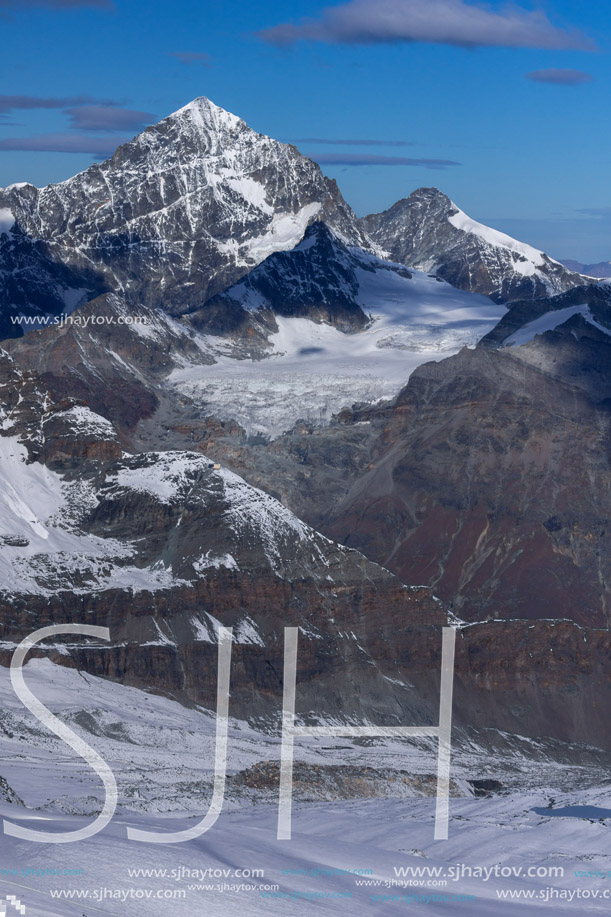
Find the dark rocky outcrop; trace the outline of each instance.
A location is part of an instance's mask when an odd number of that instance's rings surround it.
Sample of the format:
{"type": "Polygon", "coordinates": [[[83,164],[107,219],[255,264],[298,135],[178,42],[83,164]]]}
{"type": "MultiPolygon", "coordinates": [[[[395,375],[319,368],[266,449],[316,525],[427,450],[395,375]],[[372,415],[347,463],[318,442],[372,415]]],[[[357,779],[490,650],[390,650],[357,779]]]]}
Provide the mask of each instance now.
{"type": "MultiPolygon", "coordinates": [[[[275,253],[254,269],[237,285],[211,299],[200,313],[196,313],[191,317],[197,324],[210,329],[210,315],[213,310],[220,315],[228,316],[232,326],[219,330],[233,330],[235,311],[240,310],[245,325],[253,312],[266,319],[275,330],[274,316],[303,317],[332,324],[344,331],[358,331],[367,324],[368,318],[358,302],[359,287],[358,270],[373,273],[370,259],[355,249],[351,249],[333,234],[324,223],[318,221],[307,230],[302,242],[291,251],[275,253]]],[[[217,321],[212,330],[218,330],[217,321]]],[[[376,261],[376,268],[383,263],[376,261]]]]}

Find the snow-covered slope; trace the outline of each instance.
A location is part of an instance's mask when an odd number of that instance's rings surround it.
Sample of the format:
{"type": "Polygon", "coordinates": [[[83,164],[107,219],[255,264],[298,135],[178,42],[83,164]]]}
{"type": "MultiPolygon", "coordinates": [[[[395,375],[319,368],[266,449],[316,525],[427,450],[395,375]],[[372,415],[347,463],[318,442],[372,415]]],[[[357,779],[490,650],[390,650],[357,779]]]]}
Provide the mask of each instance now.
{"type": "MultiPolygon", "coordinates": [[[[187,706],[149,690],[120,684],[65,666],[58,666],[44,658],[31,658],[25,663],[24,678],[29,688],[108,760],[119,780],[119,811],[184,814],[205,805],[214,775],[215,713],[197,706],[187,706]],[[149,780],[142,784],[141,777],[146,771],[149,780]]],[[[80,815],[90,811],[103,790],[95,774],[26,710],[12,688],[8,669],[0,666],[0,743],[1,775],[28,807],[50,807],[80,815]],[[52,782],[48,780],[48,770],[53,757],[56,763],[52,782]],[[27,747],[25,763],[21,751],[27,747]]],[[[571,763],[554,761],[552,744],[500,734],[490,740],[504,746],[512,760],[492,759],[475,732],[466,740],[459,732],[455,738],[452,796],[469,796],[472,791],[469,782],[482,772],[508,789],[518,790],[526,780],[532,789],[554,785],[559,792],[569,790],[576,777],[571,763]],[[540,755],[536,765],[529,754],[540,755]]],[[[416,777],[430,777],[435,771],[436,740],[425,738],[403,739],[387,736],[369,746],[348,737],[341,739],[340,749],[315,737],[299,739],[295,745],[296,760],[311,765],[369,766],[381,773],[401,772],[416,777]]],[[[278,763],[281,752],[281,730],[262,731],[231,715],[227,773],[233,776],[261,761],[278,763]]],[[[253,793],[253,786],[235,781],[227,789],[227,809],[234,809],[239,798],[258,803],[275,800],[273,781],[253,793]]],[[[380,796],[410,797],[430,794],[430,784],[406,781],[380,788],[380,796]]],[[[585,787],[597,783],[605,772],[588,760],[592,772],[583,779],[585,787]]],[[[331,786],[318,788],[313,784],[308,791],[319,798],[334,796],[331,786]]],[[[86,643],[86,637],[75,637],[74,642],[86,643]]]]}
{"type": "Polygon", "coordinates": [[[342,240],[323,221],[316,221],[293,250],[273,253],[236,284],[188,316],[174,318],[115,294],[106,294],[81,307],[72,324],[48,327],[5,345],[18,364],[42,374],[59,399],[76,396],[130,434],[138,422],[155,415],[158,432],[161,424],[174,426],[210,416],[237,422],[249,432],[276,436],[300,419],[319,424],[352,403],[394,397],[418,365],[450,355],[464,346],[473,346],[503,317],[506,308],[480,295],[462,292],[440,280],[384,260],[342,240]]]}
{"type": "MultiPolygon", "coordinates": [[[[420,272],[412,272],[342,242],[320,222],[309,228],[303,241],[293,251],[272,255],[235,286],[209,303],[212,310],[243,314],[243,321],[267,334],[271,348],[253,352],[257,360],[235,359],[235,346],[209,336],[202,339],[202,345],[217,361],[206,366],[190,362],[172,372],[170,383],[201,405],[201,409],[220,418],[237,420],[248,432],[277,436],[300,419],[316,423],[327,421],[333,413],[358,401],[374,401],[396,395],[417,365],[449,356],[464,346],[472,346],[497,323],[507,309],[486,297],[458,291],[447,283],[420,272]]],[[[197,319],[205,326],[207,309],[197,319]]]]}
{"type": "Polygon", "coordinates": [[[421,188],[383,212],[364,217],[361,222],[364,228],[381,247],[395,260],[420,270],[433,272],[458,288],[491,296],[500,302],[541,298],[561,293],[584,282],[584,278],[532,247],[471,219],[446,196],[435,188],[421,188]]]}
{"type": "MultiPolygon", "coordinates": [[[[454,752],[448,841],[433,840],[434,800],[431,796],[435,763],[434,744],[426,740],[378,739],[368,745],[352,740],[300,739],[296,744],[292,839],[277,841],[277,782],[269,778],[280,757],[279,735],[264,735],[238,720],[230,718],[225,799],[219,820],[206,835],[179,845],[149,845],[127,840],[127,827],[164,832],[192,827],[209,808],[213,776],[215,720],[209,712],[33,658],[24,667],[25,684],[109,763],[118,783],[118,806],[113,820],[102,832],[74,846],[74,860],[57,859],[57,848],[0,835],[2,893],[18,895],[30,917],[65,917],[93,913],[139,917],[187,917],[206,908],[220,917],[261,917],[271,909],[296,917],[314,905],[321,914],[366,914],[378,910],[399,917],[408,905],[417,912],[497,917],[498,913],[530,917],[555,900],[548,890],[564,893],[556,912],[575,917],[584,913],[607,913],[608,898],[577,898],[577,890],[600,891],[610,866],[607,848],[608,796],[599,772],[526,761],[515,747],[512,751],[513,784],[496,795],[473,798],[467,781],[494,773],[497,766],[476,743],[454,752]],[[338,800],[336,789],[343,773],[346,793],[338,800]],[[575,805],[586,807],[572,815],[562,811],[575,805]]],[[[6,669],[0,669],[0,752],[4,782],[24,801],[0,802],[2,818],[41,831],[71,831],[90,823],[101,807],[101,783],[87,765],[41,726],[23,707],[12,690],[6,669]]]]}
{"type": "MultiPolygon", "coordinates": [[[[0,436],[0,593],[41,593],[50,595],[58,588],[78,588],[75,581],[81,580],[81,588],[91,589],[109,587],[113,569],[125,563],[131,552],[127,547],[112,539],[107,540],[80,532],[74,526],[74,514],[69,508],[78,503],[82,509],[94,500],[93,494],[76,483],[70,485],[40,463],[27,463],[27,451],[17,438],[0,436]]],[[[134,570],[141,579],[145,578],[140,571],[134,570]]],[[[92,415],[102,425],[103,419],[92,415]]]]}
{"type": "Polygon", "coordinates": [[[518,255],[517,259],[513,257],[514,270],[525,276],[530,276],[543,267],[545,254],[531,246],[474,220],[454,205],[455,212],[448,217],[450,224],[459,230],[469,235],[474,235],[490,248],[501,248],[518,255]]]}
{"type": "MultiPolygon", "coordinates": [[[[594,820],[607,804],[605,787],[558,796],[553,787],[546,793],[518,792],[494,798],[452,800],[451,839],[433,842],[431,799],[385,800],[375,799],[294,806],[292,841],[276,841],[277,806],[264,806],[221,814],[218,823],[204,837],[176,846],[136,844],[127,840],[127,827],[168,832],[192,827],[196,819],[118,815],[106,831],[79,845],[73,859],[84,874],[68,877],[43,871],[60,862],[48,846],[7,839],[2,844],[3,861],[16,872],[3,875],[4,888],[27,905],[27,917],[77,917],[89,913],[135,917],[188,917],[203,910],[219,917],[260,917],[273,912],[292,917],[314,912],[325,917],[382,913],[402,917],[407,913],[469,917],[533,917],[549,912],[566,917],[608,913],[607,880],[611,866],[607,846],[608,821],[594,820]],[[588,803],[593,819],[539,814],[534,809],[546,808],[553,793],[557,807],[588,803]],[[22,875],[23,863],[40,872],[22,875]]],[[[38,830],[48,830],[48,812],[31,812],[3,804],[0,815],[38,830]]],[[[83,826],[83,818],[54,815],[58,830],[67,831],[83,826]]]]}
{"type": "MultiPolygon", "coordinates": [[[[41,659],[28,660],[23,674],[28,687],[100,753],[109,762],[118,780],[119,812],[174,813],[179,816],[207,806],[214,772],[215,715],[199,706],[187,707],[174,700],[142,689],[119,684],[41,659]]],[[[102,788],[95,774],[58,739],[44,729],[23,706],[12,689],[7,668],[0,667],[0,740],[1,776],[30,808],[51,808],[70,814],[87,814],[94,809],[102,788]],[[47,777],[52,768],[53,780],[47,777]]],[[[341,761],[333,749],[316,738],[296,742],[296,760],[305,764],[371,768],[392,777],[404,770],[408,756],[411,776],[430,778],[435,769],[435,742],[429,739],[405,740],[390,737],[370,749],[351,739],[342,740],[341,761]]],[[[231,716],[227,773],[234,777],[259,762],[278,763],[281,752],[281,731],[262,732],[231,716]]],[[[239,779],[229,780],[226,809],[236,809],[239,800],[258,803],[275,801],[273,780],[257,794],[254,787],[239,779]]],[[[455,768],[453,793],[469,794],[468,778],[476,765],[484,762],[486,751],[475,743],[455,768]]],[[[389,780],[386,788],[380,786],[380,796],[406,797],[429,794],[427,783],[389,780]]],[[[332,786],[317,788],[313,781],[309,794],[321,798],[334,796],[332,786]]],[[[547,780],[558,774],[558,765],[549,764],[547,780]]],[[[516,769],[516,780],[521,766],[529,770],[528,760],[522,759],[516,769]]],[[[297,798],[306,794],[300,785],[297,798]]],[[[86,637],[73,639],[86,645],[86,637]]]]}
{"type": "Polygon", "coordinates": [[[586,304],[579,306],[571,306],[561,309],[549,311],[528,323],[505,339],[503,346],[521,345],[532,340],[535,336],[557,328],[574,316],[579,315],[589,324],[606,334],[611,336],[611,328],[606,327],[597,322],[590,312],[590,307],[586,304]]]}
{"type": "Polygon", "coordinates": [[[367,238],[335,185],[323,176],[318,165],[300,154],[297,149],[253,131],[241,119],[200,97],[119,148],[112,158],[66,181],[40,189],[28,184],[0,189],[0,211],[4,213],[0,243],[0,307],[8,332],[7,313],[56,314],[104,289],[130,293],[134,298],[177,314],[199,306],[273,252],[295,246],[312,220],[324,217],[347,241],[367,246],[367,238]]]}
{"type": "MultiPolygon", "coordinates": [[[[309,574],[323,579],[332,565],[330,558],[338,550],[348,557],[355,552],[339,548],[307,526],[271,496],[251,486],[227,469],[213,469],[210,460],[200,453],[178,452],[142,454],[108,464],[98,480],[68,481],[42,464],[27,462],[27,451],[16,437],[0,436],[0,594],[51,594],[67,590],[79,595],[114,588],[154,591],[195,582],[217,567],[271,572],[280,577],[309,574]],[[145,533],[157,515],[178,513],[188,501],[190,517],[196,512],[210,524],[183,528],[162,545],[138,543],[137,536],[145,533]],[[129,522],[121,523],[126,507],[137,507],[136,514],[129,522]],[[241,559],[246,550],[248,562],[241,559]]],[[[94,422],[101,430],[104,420],[87,411],[88,431],[94,422]]],[[[80,423],[85,423],[85,409],[80,409],[80,423]]]]}

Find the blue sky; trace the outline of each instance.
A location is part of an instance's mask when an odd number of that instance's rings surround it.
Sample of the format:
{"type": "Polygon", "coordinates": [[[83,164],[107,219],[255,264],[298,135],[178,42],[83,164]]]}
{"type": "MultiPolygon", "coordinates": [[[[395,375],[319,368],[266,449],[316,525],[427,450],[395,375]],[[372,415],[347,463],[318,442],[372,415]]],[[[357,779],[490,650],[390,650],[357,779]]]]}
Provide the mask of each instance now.
{"type": "Polygon", "coordinates": [[[296,142],[302,151],[320,160],[325,172],[336,179],[346,199],[359,214],[381,210],[422,185],[436,185],[472,216],[559,256],[590,262],[611,259],[611,127],[608,116],[611,80],[611,2],[585,4],[572,0],[480,4],[467,0],[348,0],[344,3],[265,0],[256,5],[233,0],[0,0],[0,25],[4,36],[0,104],[0,185],[26,180],[41,185],[69,177],[145,126],[202,94],[244,118],[251,126],[280,140],[296,142]]]}

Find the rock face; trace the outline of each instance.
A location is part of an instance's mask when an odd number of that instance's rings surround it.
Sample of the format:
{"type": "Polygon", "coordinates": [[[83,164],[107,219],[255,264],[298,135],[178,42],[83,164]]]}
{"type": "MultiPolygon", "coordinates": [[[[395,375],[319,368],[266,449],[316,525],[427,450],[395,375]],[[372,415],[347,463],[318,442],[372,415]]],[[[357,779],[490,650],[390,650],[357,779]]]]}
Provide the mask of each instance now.
{"type": "MultiPolygon", "coordinates": [[[[174,366],[194,360],[200,363],[212,362],[212,358],[198,347],[188,329],[158,310],[134,304],[115,294],[104,294],[84,305],[70,321],[30,332],[22,338],[5,342],[6,350],[20,369],[35,373],[41,384],[51,391],[54,400],[75,399],[113,423],[126,439],[137,424],[165,406],[165,395],[160,383],[174,366]]],[[[174,398],[171,409],[175,422],[180,420],[181,407],[174,398]]]]}
{"type": "MultiPolygon", "coordinates": [[[[607,533],[608,487],[607,446],[611,384],[609,365],[611,314],[605,286],[592,287],[590,306],[577,311],[566,301],[583,301],[583,288],[552,300],[515,305],[480,348],[417,369],[395,402],[346,409],[328,427],[316,428],[303,423],[274,441],[250,441],[238,424],[217,421],[166,384],[167,370],[181,361],[205,361],[199,340],[163,314],[141,312],[148,325],[52,328],[10,343],[12,374],[4,389],[8,403],[18,398],[17,374],[30,374],[31,393],[20,400],[21,432],[32,431],[34,454],[51,466],[79,475],[80,461],[96,451],[110,460],[117,450],[183,449],[200,451],[236,470],[254,485],[275,496],[310,525],[392,570],[403,583],[427,584],[464,619],[564,617],[585,625],[607,626],[610,607],[607,533]],[[111,422],[115,433],[104,445],[88,441],[80,427],[71,435],[73,401],[111,422]],[[551,313],[558,327],[537,336],[524,319],[551,313]],[[57,405],[41,425],[35,411],[47,388],[57,405]],[[494,349],[518,329],[527,343],[494,349]],[[44,441],[35,440],[40,429],[46,432],[44,441]]],[[[112,294],[83,310],[118,318],[130,307],[112,294]]]]}
{"type": "MultiPolygon", "coordinates": [[[[344,331],[357,331],[367,323],[367,317],[358,301],[360,288],[359,271],[374,275],[373,258],[355,247],[349,247],[333,234],[323,222],[318,221],[310,226],[301,242],[292,251],[275,253],[254,269],[241,281],[222,294],[212,298],[202,310],[192,318],[198,325],[210,329],[210,316],[216,316],[212,330],[227,330],[227,325],[219,327],[219,317],[231,318],[232,324],[239,309],[240,324],[246,324],[251,313],[268,314],[273,323],[273,315],[288,317],[303,317],[332,324],[344,331]]],[[[383,262],[375,260],[376,267],[382,266],[383,262]]]]}
{"type": "Polygon", "coordinates": [[[270,490],[326,535],[357,549],[395,573],[405,583],[430,586],[463,622],[457,658],[457,696],[468,723],[533,736],[551,734],[558,739],[608,744],[608,730],[600,715],[600,699],[611,691],[607,665],[611,603],[609,445],[611,438],[611,337],[579,314],[521,346],[498,349],[483,346],[417,369],[395,402],[345,410],[324,430],[302,424],[271,444],[254,444],[216,432],[210,452],[241,470],[253,483],[270,490]]]}
{"type": "MultiPolygon", "coordinates": [[[[209,707],[215,706],[217,625],[234,627],[231,712],[267,729],[276,729],[281,705],[284,626],[300,627],[298,708],[309,721],[435,723],[437,716],[441,629],[449,616],[428,587],[405,587],[398,578],[352,549],[336,544],[303,523],[278,501],[224,468],[217,471],[200,451],[125,453],[126,430],[68,396],[57,403],[34,369],[24,370],[4,351],[0,361],[0,392],[5,409],[0,440],[3,508],[0,547],[2,664],[8,664],[13,646],[35,627],[78,620],[111,627],[110,646],[88,646],[85,640],[61,640],[39,653],[57,662],[209,707]]],[[[557,741],[588,742],[607,748],[603,717],[596,705],[610,690],[604,662],[609,632],[565,622],[504,620],[461,627],[457,646],[455,723],[487,748],[499,729],[557,741]]],[[[338,474],[347,478],[345,462],[354,451],[349,440],[339,445],[337,429],[366,440],[370,457],[380,455],[393,439],[405,449],[406,432],[418,440],[422,419],[407,395],[395,409],[371,408],[367,422],[364,411],[317,432],[318,446],[303,431],[299,450],[302,482],[325,453],[338,474]]],[[[377,552],[366,524],[369,517],[379,524],[382,538],[396,538],[405,504],[386,502],[381,516],[377,489],[383,461],[368,470],[356,456],[351,473],[367,482],[360,515],[349,520],[355,537],[377,552]]],[[[561,550],[567,534],[587,552],[592,541],[575,535],[574,528],[548,519],[545,529],[561,550]]],[[[340,528],[355,491],[354,487],[328,524],[340,528]]],[[[281,443],[274,443],[278,476],[290,490],[291,476],[283,472],[281,443]]],[[[318,495],[320,514],[320,485],[304,493],[303,508],[318,495]]],[[[429,411],[435,411],[434,384],[430,383],[429,411]]],[[[477,359],[494,360],[496,352],[482,350],[477,359]]],[[[405,478],[397,479],[397,495],[406,493],[405,478]]],[[[114,346],[127,347],[127,337],[114,346]]]]}
{"type": "Polygon", "coordinates": [[[380,424],[390,428],[379,436],[388,446],[374,467],[355,483],[344,500],[334,509],[326,530],[340,541],[356,546],[397,573],[405,582],[429,583],[466,620],[480,620],[489,616],[520,618],[568,618],[585,625],[608,626],[611,607],[608,512],[609,508],[609,374],[600,362],[597,370],[585,370],[594,385],[604,381],[597,394],[575,385],[571,370],[591,358],[608,359],[609,345],[589,337],[586,329],[577,355],[571,341],[558,348],[534,345],[531,359],[508,352],[466,351],[444,362],[420,368],[380,424]],[[561,382],[548,371],[552,358],[566,370],[568,378],[561,382]]]}
{"type": "Polygon", "coordinates": [[[27,222],[25,215],[36,210],[39,192],[34,186],[26,184],[17,188],[0,189],[0,200],[11,205],[11,209],[0,209],[0,213],[11,214],[11,219],[5,223],[4,230],[0,222],[0,339],[21,336],[28,326],[15,324],[11,320],[23,314],[31,319],[48,314],[58,316],[75,308],[106,288],[103,280],[97,271],[84,266],[74,269],[56,258],[48,241],[36,236],[32,237],[15,222],[14,213],[19,213],[22,222],[27,222]]]}
{"type": "Polygon", "coordinates": [[[129,292],[130,298],[175,314],[191,311],[237,280],[274,251],[290,249],[299,242],[311,221],[322,218],[347,242],[368,247],[370,243],[333,181],[324,178],[318,166],[295,149],[252,130],[240,119],[201,97],[119,148],[111,158],[62,183],[38,189],[30,185],[14,185],[0,191],[0,259],[0,308],[6,336],[16,336],[20,330],[10,322],[10,314],[59,314],[103,291],[129,292]]]}
{"type": "Polygon", "coordinates": [[[442,606],[427,589],[407,589],[391,574],[353,550],[337,545],[299,520],[280,503],[198,452],[123,453],[114,425],[84,405],[54,402],[33,373],[25,373],[2,351],[0,362],[1,393],[14,393],[13,403],[7,402],[0,439],[0,567],[3,664],[7,664],[13,646],[35,627],[73,620],[110,626],[112,645],[91,651],[80,641],[63,641],[43,652],[62,664],[77,664],[90,671],[214,708],[216,635],[219,624],[234,627],[233,715],[270,724],[277,722],[281,695],[284,626],[300,627],[300,707],[315,717],[366,718],[393,723],[402,711],[416,719],[434,717],[433,684],[440,651],[440,626],[448,621],[442,606]],[[397,654],[396,631],[409,623],[413,641],[421,647],[422,661],[414,679],[393,679],[403,664],[397,654]],[[48,457],[49,467],[34,459],[48,457]]]}
{"type": "Polygon", "coordinates": [[[445,195],[434,188],[422,188],[396,203],[386,211],[364,217],[361,221],[363,227],[393,260],[415,269],[432,272],[460,289],[490,295],[496,302],[509,302],[513,300],[531,300],[557,294],[583,283],[583,278],[534,248],[472,220],[445,195]]]}
{"type": "MultiPolygon", "coordinates": [[[[28,549],[15,545],[0,547],[5,565],[9,551],[22,585],[7,591],[8,575],[3,571],[1,663],[8,664],[12,647],[34,626],[81,621],[109,626],[112,640],[108,646],[61,638],[34,653],[89,672],[214,709],[216,690],[216,632],[219,624],[234,628],[231,714],[275,731],[281,709],[284,626],[299,626],[298,711],[310,722],[432,723],[436,722],[440,655],[440,627],[448,621],[442,606],[425,587],[405,588],[395,577],[354,551],[337,545],[307,527],[273,499],[226,470],[214,471],[203,455],[183,452],[143,454],[107,461],[98,457],[83,464],[77,480],[62,486],[65,499],[49,520],[38,514],[48,536],[42,541],[32,532],[28,549]]],[[[564,622],[501,621],[461,628],[457,643],[455,722],[459,736],[467,731],[486,747],[499,729],[539,738],[588,743],[608,747],[603,708],[610,688],[603,661],[609,649],[609,633],[564,622]]],[[[42,470],[31,465],[32,487],[42,470]]]]}

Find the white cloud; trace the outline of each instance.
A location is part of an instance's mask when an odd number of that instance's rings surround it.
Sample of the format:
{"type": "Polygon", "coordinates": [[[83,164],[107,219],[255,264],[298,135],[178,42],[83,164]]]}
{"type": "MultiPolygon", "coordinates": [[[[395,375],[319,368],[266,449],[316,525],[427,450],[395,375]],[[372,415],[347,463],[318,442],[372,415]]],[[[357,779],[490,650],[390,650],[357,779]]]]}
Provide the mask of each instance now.
{"type": "Polygon", "coordinates": [[[257,33],[264,40],[275,45],[288,45],[303,39],[333,43],[366,44],[401,42],[424,42],[448,44],[467,47],[484,46],[517,47],[560,50],[571,49],[594,50],[596,43],[576,31],[569,31],[553,25],[542,11],[529,11],[513,5],[496,10],[486,6],[470,4],[460,0],[350,0],[350,2],[323,10],[318,18],[301,20],[298,24],[284,23],[257,33]]]}

